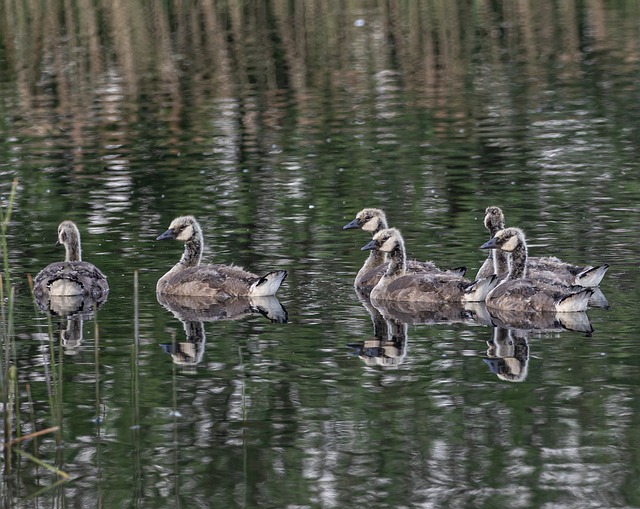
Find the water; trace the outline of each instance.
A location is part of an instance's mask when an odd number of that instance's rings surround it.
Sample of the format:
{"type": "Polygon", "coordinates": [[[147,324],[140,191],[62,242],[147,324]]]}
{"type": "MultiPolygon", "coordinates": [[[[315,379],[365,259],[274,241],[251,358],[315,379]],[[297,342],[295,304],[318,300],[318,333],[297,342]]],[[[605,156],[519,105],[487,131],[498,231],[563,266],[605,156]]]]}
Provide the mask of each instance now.
{"type": "Polygon", "coordinates": [[[24,434],[62,422],[61,443],[50,433],[22,448],[71,475],[67,482],[23,457],[3,464],[2,503],[8,507],[363,507],[640,507],[639,365],[635,321],[640,277],[637,139],[638,14],[636,5],[566,2],[553,7],[458,2],[391,5],[375,1],[346,5],[272,2],[139,6],[135,3],[81,8],[63,16],[10,2],[0,28],[0,200],[4,208],[13,177],[20,180],[16,206],[8,232],[8,259],[16,292],[16,357],[24,434]],[[526,230],[532,255],[552,254],[577,263],[611,264],[601,288],[611,307],[588,310],[588,323],[554,323],[529,331],[497,329],[474,313],[440,310],[436,316],[387,308],[383,319],[353,291],[352,281],[365,256],[366,232],[340,230],[364,206],[380,206],[403,233],[410,257],[447,267],[465,265],[472,276],[484,260],[484,209],[493,203],[504,207],[508,223],[526,230]],[[155,281],[180,258],[180,244],[154,241],[176,215],[194,213],[204,229],[206,260],[238,264],[257,273],[283,268],[290,272],[277,298],[287,312],[287,323],[274,323],[257,312],[222,321],[215,309],[202,322],[166,308],[155,297],[155,281]],[[55,243],[57,224],[65,218],[79,223],[84,256],[107,273],[112,292],[95,317],[83,321],[81,340],[59,342],[60,331],[79,326],[54,316],[52,348],[47,316],[35,309],[26,278],[64,255],[55,243]],[[509,367],[516,382],[497,375],[509,367]],[[46,381],[60,378],[50,397],[46,381]],[[394,338],[380,343],[386,329],[394,338]]]}

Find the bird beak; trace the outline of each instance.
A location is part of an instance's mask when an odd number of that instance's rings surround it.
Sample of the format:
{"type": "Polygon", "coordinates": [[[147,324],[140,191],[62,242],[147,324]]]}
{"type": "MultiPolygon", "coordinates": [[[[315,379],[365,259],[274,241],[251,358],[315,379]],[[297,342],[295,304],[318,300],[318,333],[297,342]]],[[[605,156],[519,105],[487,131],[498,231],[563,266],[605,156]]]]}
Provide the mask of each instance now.
{"type": "Polygon", "coordinates": [[[480,249],[494,249],[498,247],[496,243],[495,237],[494,237],[480,246],[480,249]]]}
{"type": "Polygon", "coordinates": [[[361,248],[362,251],[369,250],[373,250],[377,248],[377,244],[375,240],[371,240],[370,242],[361,248]]]}
{"type": "Polygon", "coordinates": [[[156,240],[172,240],[176,238],[174,233],[173,230],[169,229],[156,238],[156,240]]]}
{"type": "Polygon", "coordinates": [[[360,222],[358,218],[356,218],[347,224],[343,226],[343,230],[349,229],[353,229],[360,228],[360,222]]]}

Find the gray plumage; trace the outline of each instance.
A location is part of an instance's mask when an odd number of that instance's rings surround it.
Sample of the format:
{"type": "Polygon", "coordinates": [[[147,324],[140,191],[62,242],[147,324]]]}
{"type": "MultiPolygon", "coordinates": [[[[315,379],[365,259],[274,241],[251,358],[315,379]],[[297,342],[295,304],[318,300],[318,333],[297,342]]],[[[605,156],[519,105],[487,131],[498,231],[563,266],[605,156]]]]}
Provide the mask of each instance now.
{"type": "MultiPolygon", "coordinates": [[[[531,277],[553,280],[566,285],[575,285],[587,287],[594,287],[598,286],[609,268],[608,263],[593,267],[589,265],[581,266],[565,262],[556,257],[528,257],[527,269],[531,277]]],[[[506,253],[500,250],[493,250],[478,272],[478,278],[484,277],[492,271],[500,277],[508,273],[509,269],[509,262],[506,253]]],[[[498,206],[489,206],[486,210],[484,225],[490,233],[492,239],[498,231],[505,229],[505,219],[503,211],[498,206]]]]}
{"type": "Polygon", "coordinates": [[[203,248],[203,238],[200,226],[193,216],[181,216],[172,221],[167,231],[158,236],[156,240],[176,240],[184,242],[185,247],[182,257],[175,266],[159,279],[156,286],[156,292],[162,294],[215,297],[220,300],[225,300],[232,297],[245,296],[260,297],[274,295],[286,277],[288,272],[284,270],[272,271],[260,277],[237,266],[218,264],[201,264],[203,248]]]}
{"type": "Polygon", "coordinates": [[[493,238],[482,245],[480,249],[499,249],[508,254],[510,270],[507,277],[500,282],[486,297],[486,303],[488,308],[505,309],[514,311],[535,312],[551,311],[560,312],[586,311],[589,299],[594,289],[578,287],[569,287],[563,284],[544,279],[539,279],[534,276],[528,277],[528,257],[526,241],[523,231],[517,228],[507,228],[497,232],[493,238]]]}
{"type": "Polygon", "coordinates": [[[449,302],[482,301],[494,285],[495,277],[492,276],[486,280],[471,282],[458,275],[445,272],[436,272],[406,273],[406,262],[405,245],[401,233],[395,228],[389,228],[375,234],[373,240],[361,249],[366,250],[377,250],[387,254],[389,258],[389,264],[386,272],[371,292],[371,300],[390,300],[423,302],[428,303],[449,302]]]}
{"type": "Polygon", "coordinates": [[[97,302],[105,300],[109,291],[109,287],[105,275],[94,265],[88,262],[82,261],[80,234],[76,225],[71,221],[63,221],[58,228],[58,242],[65,246],[65,261],[52,263],[39,272],[34,281],[34,294],[37,300],[45,301],[51,296],[75,296],[79,295],[92,299],[97,302]]]}
{"type": "MultiPolygon", "coordinates": [[[[354,283],[355,288],[362,291],[371,291],[378,283],[387,270],[389,265],[386,253],[375,250],[371,250],[369,255],[360,269],[357,274],[354,283]]],[[[359,228],[372,234],[372,236],[381,231],[388,228],[388,224],[385,213],[381,209],[373,208],[365,208],[360,211],[352,221],[343,226],[343,229],[354,229],[359,228]]],[[[437,267],[433,262],[425,261],[410,260],[406,262],[406,273],[439,273],[444,272],[455,275],[464,276],[466,269],[465,267],[460,267],[448,270],[443,270],[437,267]]]]}

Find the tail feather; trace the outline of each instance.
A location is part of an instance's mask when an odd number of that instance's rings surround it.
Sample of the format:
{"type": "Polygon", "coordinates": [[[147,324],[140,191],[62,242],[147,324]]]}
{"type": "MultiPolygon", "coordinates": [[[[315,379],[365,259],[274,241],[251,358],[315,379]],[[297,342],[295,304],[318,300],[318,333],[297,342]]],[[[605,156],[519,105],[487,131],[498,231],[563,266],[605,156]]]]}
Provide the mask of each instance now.
{"type": "Polygon", "coordinates": [[[286,277],[288,272],[284,270],[279,270],[277,271],[273,271],[266,274],[253,284],[249,292],[249,296],[258,297],[273,296],[277,291],[286,277]]]}
{"type": "Polygon", "coordinates": [[[563,297],[556,303],[556,312],[570,312],[587,311],[589,300],[594,291],[593,289],[589,288],[584,289],[570,294],[563,297]]]}
{"type": "Polygon", "coordinates": [[[492,289],[493,290],[499,281],[496,275],[492,275],[492,276],[474,281],[465,291],[464,302],[484,302],[486,297],[492,289]]]}
{"type": "Polygon", "coordinates": [[[609,268],[609,264],[604,264],[599,266],[590,268],[576,275],[575,284],[585,287],[594,287],[598,286],[609,268]]]}
{"type": "Polygon", "coordinates": [[[467,270],[467,266],[459,266],[461,267],[457,267],[449,269],[446,272],[463,277],[465,276],[467,270]]]}

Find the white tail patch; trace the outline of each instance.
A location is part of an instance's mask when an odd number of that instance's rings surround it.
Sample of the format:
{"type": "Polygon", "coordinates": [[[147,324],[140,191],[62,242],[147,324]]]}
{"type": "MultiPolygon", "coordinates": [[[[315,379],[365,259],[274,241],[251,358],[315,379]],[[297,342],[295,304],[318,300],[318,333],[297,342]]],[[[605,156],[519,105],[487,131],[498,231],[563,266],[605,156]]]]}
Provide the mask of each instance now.
{"type": "Polygon", "coordinates": [[[580,286],[587,287],[594,287],[598,286],[609,268],[609,264],[603,264],[603,265],[591,268],[580,273],[576,276],[575,280],[575,284],[580,286]]]}
{"type": "Polygon", "coordinates": [[[267,273],[252,285],[249,291],[249,296],[254,297],[274,296],[277,291],[286,277],[288,271],[280,270],[267,273]]]}
{"type": "Polygon", "coordinates": [[[586,311],[589,303],[589,299],[593,293],[592,289],[587,288],[564,297],[556,304],[556,312],[571,312],[586,311]]]}
{"type": "Polygon", "coordinates": [[[470,287],[465,290],[465,294],[463,298],[463,302],[484,302],[487,294],[497,286],[498,280],[497,275],[493,275],[486,278],[476,280],[470,287]]]}
{"type": "Polygon", "coordinates": [[[64,279],[57,279],[51,284],[50,289],[50,295],[59,296],[68,296],[83,295],[83,287],[78,283],[70,280],[64,279]]]}

